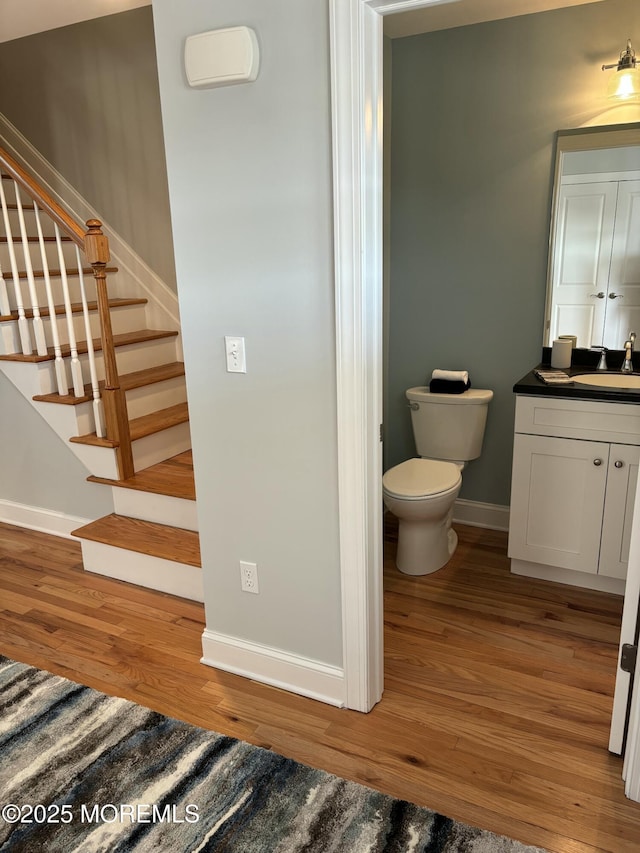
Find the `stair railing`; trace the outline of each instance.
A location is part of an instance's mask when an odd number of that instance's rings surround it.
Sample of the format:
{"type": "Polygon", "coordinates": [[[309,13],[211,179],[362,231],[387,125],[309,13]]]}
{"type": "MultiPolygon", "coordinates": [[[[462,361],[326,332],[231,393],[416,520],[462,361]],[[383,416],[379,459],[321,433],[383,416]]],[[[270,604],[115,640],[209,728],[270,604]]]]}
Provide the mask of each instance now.
{"type": "Polygon", "coordinates": [[[4,176],[0,181],[0,199],[10,270],[6,274],[0,267],[0,313],[17,315],[19,346],[23,355],[50,356],[54,358],[56,389],[61,396],[91,397],[96,436],[105,439],[115,448],[120,478],[125,479],[134,473],[133,460],[125,394],[119,381],[111,323],[107,282],[107,265],[110,259],[108,239],[103,233],[100,220],[88,220],[86,232],[4,149],[0,148],[0,170],[4,176]],[[89,264],[95,283],[104,371],[104,388],[100,388],[84,272],[89,264]],[[69,278],[77,277],[86,344],[90,392],[86,388],[79,353],[69,278]],[[46,244],[52,240],[43,236],[43,216],[53,222],[57,268],[51,269],[46,244]],[[33,251],[26,227],[24,213],[27,209],[34,212],[37,235],[33,251]],[[63,308],[56,306],[52,280],[55,276],[61,283],[63,308]],[[70,267],[62,246],[70,241],[75,244],[74,262],[70,267]],[[13,234],[10,211],[17,212],[19,236],[13,234]],[[8,202],[4,187],[5,179],[11,182],[14,200],[8,202]],[[40,304],[37,283],[44,281],[44,306],[40,304]],[[58,316],[61,312],[68,345],[60,343],[63,336],[58,316]],[[65,356],[70,356],[71,392],[69,388],[65,356]],[[43,311],[49,322],[48,331],[43,321],[43,311]],[[13,309],[7,278],[13,292],[13,309]],[[21,283],[25,278],[27,283],[26,294],[21,283]],[[41,269],[34,271],[34,258],[41,269]],[[18,267],[20,258],[25,268],[18,267]]]}

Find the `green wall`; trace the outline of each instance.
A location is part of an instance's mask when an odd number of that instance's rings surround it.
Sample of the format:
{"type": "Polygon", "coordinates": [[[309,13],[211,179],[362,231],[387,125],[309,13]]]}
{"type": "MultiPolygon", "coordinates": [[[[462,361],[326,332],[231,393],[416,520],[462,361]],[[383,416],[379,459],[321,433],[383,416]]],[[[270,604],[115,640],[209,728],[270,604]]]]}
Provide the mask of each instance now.
{"type": "Polygon", "coordinates": [[[617,58],[631,32],[640,42],[640,4],[610,1],[392,40],[389,332],[385,464],[387,468],[415,454],[404,389],[427,383],[433,368],[469,369],[473,387],[494,389],[482,457],[465,469],[461,498],[504,505],[509,504],[514,402],[512,384],[539,362],[542,344],[555,131],[562,128],[639,119],[639,114],[611,108],[606,99],[606,78],[599,66],[617,58]]]}

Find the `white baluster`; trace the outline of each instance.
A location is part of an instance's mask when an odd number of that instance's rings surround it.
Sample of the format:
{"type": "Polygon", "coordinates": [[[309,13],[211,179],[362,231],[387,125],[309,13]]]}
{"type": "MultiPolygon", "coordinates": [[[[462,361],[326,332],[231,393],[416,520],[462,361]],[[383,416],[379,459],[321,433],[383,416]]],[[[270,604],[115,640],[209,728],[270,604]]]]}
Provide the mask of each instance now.
{"type": "Polygon", "coordinates": [[[43,322],[41,317],[32,265],[30,248],[26,229],[19,185],[14,181],[16,204],[17,208],[25,267],[33,316],[32,323],[38,355],[48,355],[48,350],[45,335],[43,322]]]}
{"type": "Polygon", "coordinates": [[[56,241],[61,278],[63,290],[63,295],[71,359],[71,376],[74,393],[75,396],[84,396],[84,384],[81,365],[79,360],[75,332],[73,324],[73,318],[66,267],[58,225],[54,223],[56,241]]]}
{"type": "Polygon", "coordinates": [[[0,314],[7,316],[9,316],[11,312],[10,304],[6,282],[2,273],[2,268],[0,264],[0,314]]]}
{"type": "Polygon", "coordinates": [[[62,355],[55,302],[53,296],[49,271],[45,240],[43,235],[38,206],[34,203],[36,224],[41,256],[45,287],[51,327],[51,335],[55,358],[55,368],[57,389],[59,394],[64,396],[68,394],[68,382],[65,363],[62,355]]]}
{"type": "Polygon", "coordinates": [[[16,261],[11,227],[2,179],[0,179],[0,199],[6,236],[16,303],[18,314],[18,327],[23,355],[32,355],[33,349],[29,325],[26,317],[22,295],[19,274],[16,261]]]}
{"type": "Polygon", "coordinates": [[[103,406],[99,388],[99,383],[97,374],[91,327],[84,282],[82,259],[79,248],[76,244],[76,254],[79,273],[79,278],[85,330],[87,340],[90,378],[93,400],[93,410],[97,437],[105,437],[106,433],[103,406]]]}

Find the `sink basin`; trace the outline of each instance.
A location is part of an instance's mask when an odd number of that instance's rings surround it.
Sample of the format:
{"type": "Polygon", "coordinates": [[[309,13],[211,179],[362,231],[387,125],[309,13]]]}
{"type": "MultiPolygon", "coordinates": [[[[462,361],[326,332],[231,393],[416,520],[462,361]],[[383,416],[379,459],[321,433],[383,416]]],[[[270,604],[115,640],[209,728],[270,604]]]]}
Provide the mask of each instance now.
{"type": "Polygon", "coordinates": [[[578,384],[625,390],[640,390],[640,374],[604,373],[591,373],[572,376],[574,383],[578,384]]]}

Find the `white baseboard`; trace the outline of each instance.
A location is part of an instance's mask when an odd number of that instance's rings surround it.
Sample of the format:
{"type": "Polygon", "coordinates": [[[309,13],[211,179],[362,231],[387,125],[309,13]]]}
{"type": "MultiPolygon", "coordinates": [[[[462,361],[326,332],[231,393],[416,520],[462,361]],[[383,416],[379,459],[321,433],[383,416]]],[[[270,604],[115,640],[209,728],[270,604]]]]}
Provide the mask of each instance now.
{"type": "Polygon", "coordinates": [[[626,580],[593,574],[558,567],[545,565],[517,559],[511,559],[511,572],[517,575],[550,581],[624,596],[626,580]]]}
{"type": "Polygon", "coordinates": [[[76,539],[71,536],[71,531],[81,526],[88,524],[91,520],[73,516],[45,508],[35,507],[4,499],[0,499],[0,521],[4,523],[70,539],[76,539]]]}
{"type": "Polygon", "coordinates": [[[510,507],[462,499],[457,499],[454,505],[453,522],[503,531],[509,531],[509,517],[510,507]]]}
{"type": "Polygon", "coordinates": [[[266,646],[215,632],[205,628],[202,637],[203,654],[201,663],[339,707],[345,707],[345,681],[343,669],[266,646]]]}

